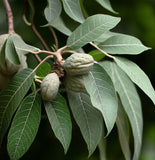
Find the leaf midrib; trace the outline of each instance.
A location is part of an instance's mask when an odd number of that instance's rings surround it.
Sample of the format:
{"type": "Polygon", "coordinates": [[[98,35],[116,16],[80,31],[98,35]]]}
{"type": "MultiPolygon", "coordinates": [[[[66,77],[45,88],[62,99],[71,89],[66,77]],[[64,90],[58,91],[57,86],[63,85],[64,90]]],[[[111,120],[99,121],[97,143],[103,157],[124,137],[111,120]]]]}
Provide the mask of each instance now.
{"type": "Polygon", "coordinates": [[[25,129],[26,123],[27,125],[28,118],[32,110],[32,108],[34,104],[36,96],[36,92],[35,94],[30,108],[26,119],[22,130],[21,133],[21,134],[16,145],[16,148],[15,149],[13,158],[15,158],[16,152],[20,141],[22,136],[25,129]]]}
{"type": "MultiPolygon", "coordinates": [[[[106,22],[108,23],[101,24],[93,29],[94,30],[91,30],[87,33],[85,34],[80,38],[72,43],[68,45],[70,47],[74,45],[80,41],[82,41],[80,40],[86,37],[90,34],[94,32],[96,32],[94,31],[103,26],[106,26],[106,24],[110,24],[110,22],[106,22]]],[[[81,30],[80,28],[80,32],[81,34],[81,30]]],[[[75,33],[73,33],[74,35],[75,37],[75,33]]],[[[105,32],[104,30],[103,34],[105,32]]],[[[81,27],[83,27],[82,25],[81,27]]],[[[94,21],[93,22],[94,24],[94,21]]]]}

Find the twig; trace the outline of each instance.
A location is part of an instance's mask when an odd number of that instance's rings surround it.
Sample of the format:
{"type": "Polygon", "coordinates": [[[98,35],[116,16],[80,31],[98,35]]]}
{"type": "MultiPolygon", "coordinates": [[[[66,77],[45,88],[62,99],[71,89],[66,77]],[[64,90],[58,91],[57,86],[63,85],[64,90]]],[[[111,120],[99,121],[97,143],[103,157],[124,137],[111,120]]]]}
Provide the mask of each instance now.
{"type": "MultiPolygon", "coordinates": [[[[40,50],[37,52],[30,51],[30,53],[31,53],[35,55],[39,55],[37,54],[44,53],[50,55],[45,58],[50,57],[47,59],[52,58],[53,58],[54,55],[57,59],[57,60],[60,65],[61,66],[62,66],[65,60],[62,58],[62,51],[66,49],[67,48],[69,47],[67,46],[65,46],[59,49],[55,52],[48,51],[44,50],[40,50]]],[[[42,62],[41,60],[40,64],[42,62]]],[[[46,62],[46,59],[45,60],[46,62]]]]}
{"type": "Polygon", "coordinates": [[[8,0],[3,0],[3,4],[4,4],[7,16],[8,22],[8,33],[10,34],[14,34],[15,33],[14,28],[13,18],[13,14],[9,3],[8,0]]]}
{"type": "Polygon", "coordinates": [[[50,49],[43,38],[38,31],[35,26],[34,22],[35,8],[34,8],[32,0],[25,0],[24,4],[23,13],[23,19],[25,23],[29,26],[31,26],[33,31],[41,42],[46,50],[50,51],[50,49]],[[31,14],[30,22],[27,20],[25,15],[26,13],[27,1],[32,11],[32,16],[31,14]]]}
{"type": "Polygon", "coordinates": [[[115,57],[110,55],[101,49],[96,45],[94,43],[90,42],[90,44],[98,50],[105,55],[110,58],[115,59],[115,57]]]}
{"type": "Polygon", "coordinates": [[[39,63],[42,61],[40,57],[39,56],[35,54],[34,56],[35,56],[39,63]]]}
{"type": "Polygon", "coordinates": [[[41,65],[48,59],[53,58],[53,56],[49,55],[51,56],[48,56],[41,61],[36,67],[33,71],[34,73],[40,66],[41,65]]]}
{"type": "Polygon", "coordinates": [[[40,34],[36,28],[33,22],[31,25],[31,26],[33,30],[37,37],[38,37],[45,48],[46,50],[50,51],[50,49],[40,34]]]}
{"type": "Polygon", "coordinates": [[[42,83],[42,81],[38,79],[35,79],[36,82],[42,83]]]}
{"type": "Polygon", "coordinates": [[[62,54],[70,53],[73,54],[77,52],[71,50],[67,50],[67,51],[62,52],[62,54]]]}
{"type": "Polygon", "coordinates": [[[56,48],[58,51],[59,46],[58,41],[58,39],[54,30],[50,25],[49,28],[53,35],[55,42],[56,48]]]}

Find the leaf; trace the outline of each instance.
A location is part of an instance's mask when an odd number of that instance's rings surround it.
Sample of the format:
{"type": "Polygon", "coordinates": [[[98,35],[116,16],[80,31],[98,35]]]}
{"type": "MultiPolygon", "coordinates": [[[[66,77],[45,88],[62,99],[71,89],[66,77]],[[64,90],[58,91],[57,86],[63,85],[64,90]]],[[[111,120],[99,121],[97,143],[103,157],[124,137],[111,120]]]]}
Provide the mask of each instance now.
{"type": "Polygon", "coordinates": [[[143,121],[142,116],[141,103],[139,97],[139,96],[134,85],[129,78],[116,64],[116,63],[108,61],[105,61],[101,63],[102,66],[107,72],[111,77],[113,81],[116,91],[118,92],[123,106],[129,118],[131,125],[134,138],[134,153],[133,160],[138,160],[141,148],[142,142],[142,135],[143,121]]]}
{"type": "Polygon", "coordinates": [[[118,35],[113,36],[108,39],[105,41],[99,44],[98,47],[105,51],[106,52],[113,54],[130,54],[128,55],[140,54],[140,53],[149,49],[151,48],[146,47],[142,44],[140,40],[132,36],[122,34],[118,34],[118,35]]]}
{"type": "Polygon", "coordinates": [[[99,61],[103,59],[105,56],[105,55],[98,50],[94,50],[88,53],[88,54],[92,56],[93,57],[95,61],[99,61]]]}
{"type": "Polygon", "coordinates": [[[75,120],[79,127],[81,131],[83,137],[87,145],[89,153],[89,156],[94,152],[101,138],[102,134],[103,122],[102,117],[99,111],[93,107],[91,103],[90,98],[87,93],[73,92],[67,92],[70,106],[75,120]]]}
{"type": "Polygon", "coordinates": [[[119,139],[121,147],[122,150],[126,160],[131,160],[131,156],[129,144],[129,139],[128,141],[129,137],[128,124],[125,112],[124,111],[122,104],[119,98],[118,103],[118,113],[116,123],[118,131],[119,139]]]}
{"type": "Polygon", "coordinates": [[[41,118],[41,100],[39,96],[38,96],[36,92],[33,92],[24,99],[16,113],[11,126],[10,130],[9,130],[7,147],[10,158],[10,159],[17,160],[23,156],[27,151],[33,142],[37,132],[41,118]]]}
{"type": "Polygon", "coordinates": [[[98,15],[94,15],[87,18],[83,24],[82,24],[77,28],[73,32],[69,37],[67,41],[67,45],[72,49],[77,49],[94,40],[100,36],[102,34],[106,32],[114,27],[119,23],[120,19],[120,18],[109,16],[110,15],[96,14],[98,15]]]}
{"type": "Polygon", "coordinates": [[[155,90],[154,90],[152,85],[147,75],[141,70],[139,66],[138,66],[133,62],[127,59],[121,57],[117,57],[116,56],[115,61],[119,66],[130,78],[138,87],[142,89],[147,96],[153,101],[153,102],[155,106],[155,90]]]}
{"type": "Polygon", "coordinates": [[[44,101],[45,109],[50,123],[55,135],[59,140],[63,146],[64,148],[64,152],[66,153],[69,147],[71,139],[71,135],[72,127],[70,115],[67,105],[67,104],[64,98],[59,94],[55,99],[51,102],[44,101]]]}
{"type": "Polygon", "coordinates": [[[58,18],[46,25],[49,26],[50,25],[62,33],[68,36],[72,33],[70,29],[66,27],[66,26],[62,18],[60,17],[58,17],[58,18]]]}
{"type": "Polygon", "coordinates": [[[25,69],[20,72],[17,73],[12,79],[5,89],[0,92],[0,144],[1,144],[3,137],[7,130],[11,121],[13,115],[21,101],[29,89],[32,83],[33,79],[33,78],[35,74],[32,70],[33,69],[25,69]]]}
{"type": "Polygon", "coordinates": [[[21,54],[25,54],[31,52],[36,52],[40,51],[40,49],[33,46],[29,45],[24,42],[20,36],[16,35],[11,35],[11,36],[13,40],[14,45],[18,54],[20,55],[21,54]]]}
{"type": "Polygon", "coordinates": [[[48,0],[48,4],[44,11],[45,17],[48,22],[54,21],[56,18],[60,16],[62,9],[61,3],[60,0],[48,0]]]}
{"type": "Polygon", "coordinates": [[[106,32],[101,35],[96,39],[94,41],[95,44],[98,45],[102,42],[106,41],[108,39],[113,36],[118,35],[123,35],[121,33],[111,32],[112,31],[108,31],[106,32]]]}
{"type": "Polygon", "coordinates": [[[98,3],[106,9],[110,11],[111,12],[116,13],[118,12],[115,12],[112,8],[109,0],[96,0],[98,3]]]}
{"type": "Polygon", "coordinates": [[[80,7],[79,0],[62,0],[65,12],[66,12],[68,16],[72,18],[74,20],[80,23],[83,23],[85,19],[84,20],[83,14],[80,7]]]}
{"type": "Polygon", "coordinates": [[[102,114],[104,118],[105,123],[107,128],[108,133],[106,134],[109,134],[113,127],[115,123],[117,115],[117,105],[118,107],[117,100],[115,90],[112,82],[109,76],[103,68],[97,64],[94,64],[93,68],[92,69],[89,73],[89,74],[84,76],[84,79],[85,87],[90,96],[91,101],[93,106],[99,110],[102,114]]]}
{"type": "Polygon", "coordinates": [[[44,77],[49,73],[50,73],[51,69],[51,65],[47,62],[45,62],[41,64],[37,70],[36,73],[37,76],[44,77]]]}
{"type": "Polygon", "coordinates": [[[6,57],[11,63],[19,65],[20,63],[19,57],[16,51],[13,41],[11,34],[7,39],[6,43],[5,52],[6,56],[5,54],[6,57]]]}

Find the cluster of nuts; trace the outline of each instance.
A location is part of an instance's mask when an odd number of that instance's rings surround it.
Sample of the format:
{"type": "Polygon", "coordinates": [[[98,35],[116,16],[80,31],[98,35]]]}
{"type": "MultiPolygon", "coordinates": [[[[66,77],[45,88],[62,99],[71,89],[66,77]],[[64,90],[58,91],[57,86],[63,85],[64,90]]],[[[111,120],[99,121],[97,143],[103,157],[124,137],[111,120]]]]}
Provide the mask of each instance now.
{"type": "MultiPolygon", "coordinates": [[[[1,64],[0,67],[0,90],[4,88],[8,83],[14,74],[25,68],[27,68],[26,56],[25,55],[21,55],[19,56],[20,62],[22,64],[18,65],[14,64],[10,62],[6,57],[5,62],[6,63],[2,66],[1,64]]],[[[2,34],[4,35],[0,35],[0,52],[2,48],[9,35],[10,34],[2,34]]]]}
{"type": "Polygon", "coordinates": [[[68,57],[63,65],[64,68],[67,74],[66,75],[64,83],[67,89],[71,90],[75,92],[81,92],[85,91],[84,83],[83,79],[83,75],[88,73],[90,70],[94,62],[94,60],[92,56],[87,54],[81,53],[77,53],[73,54],[69,57],[68,57]]]}
{"type": "MultiPolygon", "coordinates": [[[[83,80],[82,75],[83,75],[89,72],[94,62],[94,61],[93,57],[87,54],[81,53],[75,53],[71,55],[71,56],[67,58],[63,65],[63,67],[66,72],[64,83],[66,88],[69,90],[76,92],[81,92],[85,91],[84,83],[83,80]]],[[[57,95],[60,83],[58,75],[55,73],[50,73],[44,78],[41,84],[41,94],[43,99],[48,101],[52,101],[56,96],[57,95]]]]}

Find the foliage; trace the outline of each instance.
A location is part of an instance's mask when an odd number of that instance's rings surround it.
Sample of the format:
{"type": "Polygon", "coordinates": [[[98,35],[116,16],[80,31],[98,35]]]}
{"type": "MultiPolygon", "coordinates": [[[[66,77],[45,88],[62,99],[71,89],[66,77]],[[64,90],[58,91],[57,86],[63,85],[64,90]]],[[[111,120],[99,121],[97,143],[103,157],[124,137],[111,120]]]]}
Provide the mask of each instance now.
{"type": "MultiPolygon", "coordinates": [[[[31,0],[27,0],[23,6],[23,19],[26,24],[31,27],[42,43],[45,50],[41,49],[33,44],[29,45],[22,39],[20,35],[15,34],[14,27],[11,20],[12,16],[8,16],[8,37],[4,40],[0,50],[0,64],[2,68],[5,64],[7,59],[11,64],[20,65],[20,61],[19,57],[22,55],[27,55],[28,68],[18,71],[10,78],[10,82],[0,92],[0,144],[1,146],[5,135],[7,136],[7,150],[11,160],[18,160],[28,151],[36,136],[41,119],[41,111],[45,112],[55,136],[61,143],[64,149],[66,155],[70,145],[72,136],[72,123],[73,125],[72,115],[80,130],[88,149],[89,157],[93,154],[98,146],[101,160],[105,158],[105,146],[103,141],[103,137],[108,137],[116,124],[122,151],[126,160],[138,160],[139,158],[142,145],[143,122],[141,102],[136,87],[137,86],[155,103],[155,92],[149,79],[145,73],[134,63],[121,55],[137,55],[151,48],[143,45],[141,41],[135,37],[110,31],[119,23],[121,19],[113,9],[109,0],[96,0],[95,3],[108,10],[114,16],[103,14],[98,14],[90,15],[84,5],[84,1],[74,0],[48,0],[44,12],[44,17],[47,23],[42,26],[45,30],[49,28],[53,37],[52,48],[47,44],[35,27],[35,6],[31,0]],[[43,98],[40,89],[46,78],[51,72],[56,74],[59,78],[47,85],[46,89],[60,83],[59,91],[54,99],[47,101],[43,98]],[[64,87],[70,84],[66,77],[70,70],[81,74],[78,78],[82,79],[83,90],[75,92],[69,87],[64,87]],[[87,67],[91,63],[86,61],[89,54],[94,58],[94,63],[88,70],[88,72],[81,73],[82,69],[87,67]],[[67,64],[67,71],[63,65],[68,57],[72,57],[71,54],[76,54],[73,65],[67,64]],[[131,144],[128,138],[133,136],[134,144],[134,153],[131,152],[131,144]],[[57,34],[65,37],[61,43],[57,34]],[[83,59],[81,60],[77,52],[81,53],[83,59]],[[36,58],[38,63],[34,64],[33,58],[36,58]],[[129,132],[131,126],[132,132],[129,132]],[[27,13],[28,8],[30,13],[27,13]],[[59,47],[60,44],[64,46],[59,47]]],[[[8,10],[6,6],[6,13],[11,14],[8,10]]]]}

